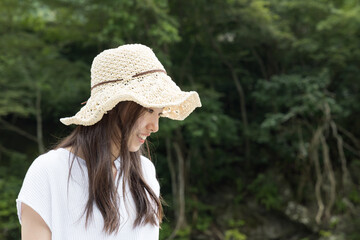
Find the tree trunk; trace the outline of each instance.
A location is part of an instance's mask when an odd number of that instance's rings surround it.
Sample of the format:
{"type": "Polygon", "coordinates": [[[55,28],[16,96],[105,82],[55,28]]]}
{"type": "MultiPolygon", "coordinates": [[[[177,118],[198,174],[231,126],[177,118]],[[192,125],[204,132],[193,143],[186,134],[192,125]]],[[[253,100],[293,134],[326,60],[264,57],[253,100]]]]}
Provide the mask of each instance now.
{"type": "Polygon", "coordinates": [[[45,151],[45,149],[43,139],[42,120],[41,101],[41,91],[39,87],[37,85],[36,92],[36,113],[37,131],[37,135],[38,149],[40,154],[44,153],[45,151]]]}
{"type": "Polygon", "coordinates": [[[179,191],[178,189],[179,212],[178,223],[180,227],[181,228],[185,226],[186,226],[185,207],[185,163],[183,155],[179,146],[177,143],[174,143],[174,146],[176,153],[178,161],[178,185],[179,191]]]}
{"type": "Polygon", "coordinates": [[[321,134],[320,139],[322,147],[323,156],[324,168],[327,174],[327,175],[330,185],[329,193],[328,202],[325,209],[325,218],[327,222],[330,219],[331,215],[331,211],[335,202],[336,194],[336,181],[334,173],[332,166],[330,157],[328,144],[326,142],[325,137],[321,134]]]}
{"type": "Polygon", "coordinates": [[[185,164],[184,157],[181,151],[181,149],[178,143],[174,142],[174,144],[173,145],[176,153],[178,164],[178,170],[177,181],[178,187],[177,192],[178,200],[178,215],[175,228],[174,229],[172,233],[168,238],[168,240],[173,239],[174,239],[178,231],[183,228],[187,225],[186,221],[185,210],[185,164]]]}
{"type": "Polygon", "coordinates": [[[240,98],[240,108],[241,116],[244,128],[245,148],[245,154],[247,162],[248,165],[250,160],[250,158],[249,160],[250,154],[250,144],[248,134],[248,124],[246,106],[245,94],[241,83],[234,68],[230,62],[226,59],[224,54],[221,49],[218,45],[213,38],[211,38],[211,42],[220,59],[229,69],[231,73],[232,79],[234,82],[234,84],[240,98]]]}
{"type": "Polygon", "coordinates": [[[171,182],[172,192],[173,203],[174,215],[175,219],[178,219],[179,213],[178,194],[177,190],[178,190],[177,186],[176,175],[176,171],[171,155],[171,151],[170,140],[168,136],[165,140],[166,142],[166,150],[167,160],[171,178],[171,182]]]}

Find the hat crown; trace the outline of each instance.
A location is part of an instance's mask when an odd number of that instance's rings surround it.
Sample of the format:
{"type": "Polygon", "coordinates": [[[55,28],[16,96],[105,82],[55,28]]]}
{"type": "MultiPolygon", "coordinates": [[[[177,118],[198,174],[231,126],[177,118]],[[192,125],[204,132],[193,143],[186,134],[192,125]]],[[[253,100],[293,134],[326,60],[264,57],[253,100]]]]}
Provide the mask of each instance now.
{"type": "Polygon", "coordinates": [[[94,59],[92,64],[91,71],[91,86],[94,86],[100,83],[113,80],[122,80],[127,81],[132,79],[134,75],[147,71],[158,69],[165,70],[163,66],[157,58],[152,50],[148,47],[141,44],[128,44],[115,48],[106,50],[97,55],[94,59]]]}

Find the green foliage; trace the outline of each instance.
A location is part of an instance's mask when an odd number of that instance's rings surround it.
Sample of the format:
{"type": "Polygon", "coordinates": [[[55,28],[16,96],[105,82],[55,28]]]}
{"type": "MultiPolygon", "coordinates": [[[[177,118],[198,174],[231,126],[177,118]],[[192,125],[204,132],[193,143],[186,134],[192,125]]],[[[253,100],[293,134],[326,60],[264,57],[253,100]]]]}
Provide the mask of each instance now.
{"type": "MultiPolygon", "coordinates": [[[[159,239],[162,240],[168,239],[168,238],[171,234],[173,230],[170,224],[168,223],[164,223],[161,225],[160,236],[159,234],[159,239]]],[[[189,240],[190,238],[191,230],[190,226],[179,230],[176,235],[175,239],[178,240],[189,240]]]]}
{"type": "Polygon", "coordinates": [[[236,195],[234,199],[234,203],[237,204],[242,203],[240,202],[244,201],[244,192],[246,189],[246,187],[242,179],[241,178],[237,178],[236,181],[236,195]]]}
{"type": "Polygon", "coordinates": [[[240,231],[236,229],[232,229],[230,230],[226,230],[225,235],[225,239],[228,240],[245,240],[247,239],[246,235],[240,232],[238,232],[240,231]]]}
{"type": "Polygon", "coordinates": [[[0,230],[1,228],[0,235],[0,239],[20,239],[20,235],[18,230],[19,228],[19,224],[16,211],[15,201],[22,182],[22,180],[15,177],[10,176],[6,178],[0,176],[0,230]]]}
{"type": "Polygon", "coordinates": [[[2,163],[0,166],[0,178],[13,177],[11,176],[16,177],[20,179],[24,177],[24,174],[29,166],[29,164],[26,160],[26,157],[27,158],[25,154],[18,152],[1,149],[5,151],[0,152],[0,157],[2,161],[2,163]]]}
{"type": "Polygon", "coordinates": [[[330,231],[322,230],[319,231],[320,236],[324,237],[329,238],[332,234],[330,231]]]}
{"type": "Polygon", "coordinates": [[[170,121],[167,119],[161,119],[160,126],[160,131],[156,134],[159,139],[171,138],[175,141],[183,143],[186,138],[185,154],[191,154],[191,162],[192,168],[191,170],[190,181],[196,181],[196,186],[199,191],[204,191],[211,186],[212,183],[228,177],[230,172],[233,171],[231,164],[238,161],[238,157],[232,155],[231,152],[237,149],[239,140],[238,127],[236,120],[225,114],[220,99],[221,95],[213,89],[208,89],[198,86],[197,90],[202,100],[203,111],[199,111],[195,110],[193,114],[183,121],[170,121]],[[225,171],[216,171],[220,168],[225,171]],[[199,151],[204,148],[207,151],[199,151]],[[197,178],[192,179],[193,174],[197,178]]]}
{"type": "Polygon", "coordinates": [[[357,205],[360,204],[360,195],[359,190],[354,188],[349,194],[349,198],[353,203],[357,205]]]}
{"type": "MultiPolygon", "coordinates": [[[[192,230],[197,230],[195,231],[203,232],[207,231],[214,222],[213,216],[216,209],[214,206],[205,203],[196,199],[189,199],[185,202],[187,202],[188,209],[190,210],[189,213],[194,212],[196,212],[198,216],[192,223],[192,230]]],[[[193,189],[193,194],[195,193],[193,189]]]]}
{"type": "Polygon", "coordinates": [[[247,238],[246,234],[243,233],[239,230],[245,225],[245,221],[243,220],[230,219],[228,223],[229,230],[228,228],[225,232],[225,239],[228,240],[246,240],[247,238]]]}
{"type": "Polygon", "coordinates": [[[211,215],[202,215],[202,217],[197,220],[195,227],[196,229],[202,232],[204,232],[209,229],[209,228],[211,225],[213,221],[213,219],[211,215]]]}
{"type": "Polygon", "coordinates": [[[279,194],[277,185],[272,181],[272,178],[263,174],[259,174],[255,180],[248,186],[248,189],[255,195],[255,199],[261,204],[267,208],[265,209],[279,209],[282,205],[282,200],[280,195],[279,194]]]}
{"type": "Polygon", "coordinates": [[[240,220],[230,219],[228,225],[230,225],[228,226],[232,228],[236,228],[243,227],[245,225],[245,221],[244,220],[240,220]]]}
{"type": "Polygon", "coordinates": [[[161,228],[159,234],[159,238],[160,240],[164,240],[168,238],[171,234],[172,233],[172,229],[171,225],[167,222],[164,222],[161,224],[161,228]]]}
{"type": "Polygon", "coordinates": [[[335,203],[335,208],[337,212],[341,213],[346,211],[347,207],[346,203],[342,200],[344,199],[337,199],[337,201],[335,203]]]}
{"type": "MultiPolygon", "coordinates": [[[[273,77],[269,80],[262,80],[258,81],[256,88],[252,95],[255,101],[260,105],[263,110],[264,115],[260,123],[260,128],[254,131],[253,139],[261,144],[269,144],[269,148],[273,149],[277,154],[279,158],[284,159],[294,160],[301,144],[308,146],[312,134],[316,127],[322,125],[325,119],[328,110],[333,118],[338,118],[349,114],[336,100],[333,95],[327,90],[330,83],[329,71],[323,70],[315,74],[309,75],[291,74],[293,75],[278,75],[273,77]]],[[[306,157],[307,155],[306,148],[304,148],[302,153],[306,157]]]]}
{"type": "Polygon", "coordinates": [[[359,239],[360,235],[360,221],[356,216],[351,223],[349,225],[351,230],[346,233],[345,239],[348,240],[355,240],[359,239]]]}
{"type": "Polygon", "coordinates": [[[273,113],[268,113],[265,120],[261,124],[261,128],[273,128],[289,121],[294,118],[316,119],[323,114],[325,102],[332,110],[333,114],[337,114],[340,112],[340,108],[326,90],[330,80],[327,71],[325,71],[313,76],[289,75],[275,76],[268,81],[267,80],[259,81],[257,89],[253,94],[254,98],[265,107],[272,109],[273,113]]]}
{"type": "Polygon", "coordinates": [[[0,165],[0,230],[0,239],[20,239],[19,224],[15,202],[22,183],[22,178],[24,177],[24,173],[28,167],[28,165],[25,160],[25,155],[15,152],[6,151],[2,154],[0,151],[0,156],[2,160],[6,160],[5,165],[3,164],[0,165]]]}
{"type": "Polygon", "coordinates": [[[187,227],[186,227],[182,229],[179,230],[176,235],[176,240],[188,240],[190,236],[191,232],[191,227],[189,226],[187,227]]]}
{"type": "MultiPolygon", "coordinates": [[[[93,57],[104,49],[127,43],[141,42],[152,47],[172,78],[185,90],[195,90],[199,93],[203,107],[196,110],[184,121],[161,120],[159,132],[153,139],[157,148],[157,168],[164,196],[171,196],[171,184],[167,161],[169,157],[176,161],[175,154],[168,155],[165,142],[178,143],[185,158],[186,210],[188,220],[198,213],[197,221],[187,221],[193,225],[180,231],[177,238],[189,239],[193,232],[208,233],[216,217],[210,201],[227,201],[220,193],[225,189],[233,189],[232,204],[238,205],[255,200],[268,209],[280,210],[283,202],[278,183],[268,169],[276,169],[296,193],[300,178],[309,163],[307,148],[314,130],[325,121],[327,106],[333,120],[355,138],[359,138],[360,87],[359,83],[360,69],[360,8],[357,0],[252,0],[181,1],[155,0],[125,1],[42,0],[28,1],[0,0],[0,118],[34,135],[37,121],[36,114],[42,114],[47,145],[56,141],[54,135],[61,131],[58,118],[74,114],[89,96],[89,70],[93,57]],[[243,121],[243,113],[240,107],[244,102],[248,126],[243,121]],[[240,96],[236,80],[241,84],[244,96],[240,96]],[[250,157],[245,154],[248,147],[250,157]]],[[[14,201],[30,160],[24,153],[31,150],[19,150],[18,139],[23,137],[1,125],[0,142],[2,157],[0,164],[0,228],[1,238],[20,239],[14,201]]],[[[234,221],[222,229],[226,239],[247,239],[248,235],[242,232],[243,221],[234,221]]],[[[358,163],[352,156],[358,151],[350,135],[343,138],[348,166],[357,167],[358,163]]],[[[337,177],[341,175],[336,144],[332,138],[329,143],[332,163],[337,177]]],[[[349,225],[345,239],[359,239],[359,225],[355,218],[349,225]]],[[[169,213],[169,223],[164,224],[159,237],[164,240],[171,234],[174,221],[169,213]]],[[[346,197],[357,209],[360,204],[360,197],[356,187],[346,197]]],[[[348,214],[349,208],[340,196],[335,202],[338,213],[348,214]]],[[[309,196],[305,202],[310,205],[317,205],[309,196]]],[[[357,187],[358,181],[355,170],[353,178],[357,187]]],[[[25,141],[26,149],[33,147],[25,141]]],[[[313,178],[311,170],[308,179],[313,178]]]]}
{"type": "Polygon", "coordinates": [[[339,223],[339,219],[336,217],[332,218],[330,221],[330,226],[329,224],[330,229],[335,229],[339,223]]]}

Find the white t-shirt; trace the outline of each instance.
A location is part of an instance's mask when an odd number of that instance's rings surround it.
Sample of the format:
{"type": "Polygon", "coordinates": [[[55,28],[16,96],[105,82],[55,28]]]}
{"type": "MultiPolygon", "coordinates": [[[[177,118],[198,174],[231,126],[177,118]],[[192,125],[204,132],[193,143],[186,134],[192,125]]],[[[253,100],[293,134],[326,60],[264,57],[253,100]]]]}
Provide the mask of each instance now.
{"type": "MultiPolygon", "coordinates": [[[[68,178],[70,162],[74,155],[66,149],[61,148],[56,150],[52,150],[38,157],[32,164],[28,170],[18,197],[16,201],[19,220],[21,224],[21,203],[25,203],[37,212],[43,219],[51,231],[52,235],[52,240],[98,240],[102,239],[111,240],[117,240],[121,239],[128,240],[158,240],[159,236],[159,226],[154,226],[149,224],[133,227],[136,214],[135,204],[129,189],[126,186],[126,208],[124,204],[122,185],[122,179],[120,179],[118,191],[119,196],[120,226],[119,231],[110,235],[103,232],[103,218],[95,203],[93,209],[93,216],[86,229],[84,209],[88,199],[88,182],[86,164],[83,159],[75,160],[71,172],[71,176],[68,183],[68,178]]],[[[160,189],[153,163],[145,157],[141,156],[141,162],[143,170],[143,175],[147,183],[159,197],[160,189]]],[[[116,159],[115,164],[119,170],[120,160],[116,159]]]]}

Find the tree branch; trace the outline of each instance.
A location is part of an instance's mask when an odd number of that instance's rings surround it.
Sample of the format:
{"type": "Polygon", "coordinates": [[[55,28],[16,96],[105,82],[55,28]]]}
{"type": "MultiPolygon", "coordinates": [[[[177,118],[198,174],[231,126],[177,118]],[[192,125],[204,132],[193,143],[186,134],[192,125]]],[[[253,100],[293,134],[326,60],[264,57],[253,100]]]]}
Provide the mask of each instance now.
{"type": "Polygon", "coordinates": [[[178,194],[179,210],[179,214],[177,220],[176,226],[171,234],[167,239],[168,240],[174,239],[178,231],[185,226],[186,226],[185,207],[185,167],[184,158],[179,145],[176,141],[173,145],[177,156],[178,162],[178,172],[179,170],[178,177],[178,194]]]}
{"type": "Polygon", "coordinates": [[[166,153],[168,165],[170,173],[172,190],[173,203],[174,213],[175,219],[177,219],[179,214],[178,209],[178,198],[177,189],[176,172],[174,164],[172,160],[171,153],[171,151],[170,140],[168,136],[165,140],[166,144],[166,153]]]}
{"type": "Polygon", "coordinates": [[[342,168],[343,175],[342,178],[342,183],[345,190],[346,190],[349,184],[351,184],[351,177],[348,170],[347,165],[347,161],[344,152],[344,148],[343,141],[342,137],[338,134],[337,127],[334,121],[331,121],[330,124],[333,134],[337,141],[337,145],[340,159],[342,168]]]}
{"type": "Polygon", "coordinates": [[[14,125],[0,118],[0,123],[4,126],[6,130],[9,130],[15,132],[20,135],[28,139],[37,143],[38,143],[38,141],[37,137],[34,136],[29,133],[28,133],[14,125]]]}
{"type": "Polygon", "coordinates": [[[321,192],[322,180],[322,175],[320,167],[318,152],[318,148],[320,135],[322,131],[323,130],[319,127],[314,134],[310,144],[309,147],[309,155],[310,159],[314,162],[316,174],[315,195],[317,201],[318,207],[318,211],[315,218],[316,221],[319,225],[321,223],[321,219],[323,215],[324,211],[324,204],[322,198],[321,192]]]}
{"type": "Polygon", "coordinates": [[[324,168],[327,174],[328,180],[329,178],[330,186],[329,199],[328,203],[325,208],[325,220],[329,220],[331,216],[331,210],[335,202],[336,192],[336,181],[329,154],[329,148],[324,136],[321,132],[320,138],[322,149],[323,156],[324,168]]]}

